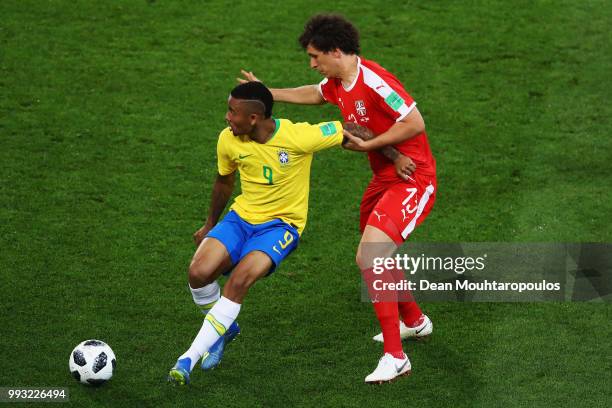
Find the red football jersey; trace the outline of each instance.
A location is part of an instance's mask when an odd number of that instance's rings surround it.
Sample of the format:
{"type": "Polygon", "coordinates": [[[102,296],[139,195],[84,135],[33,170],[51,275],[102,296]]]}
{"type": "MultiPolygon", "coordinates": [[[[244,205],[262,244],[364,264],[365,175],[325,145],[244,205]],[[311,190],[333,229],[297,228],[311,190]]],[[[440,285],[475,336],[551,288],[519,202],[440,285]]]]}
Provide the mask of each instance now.
{"type": "MultiPolygon", "coordinates": [[[[339,78],[325,78],[319,85],[319,90],[324,99],[328,102],[339,106],[345,122],[353,122],[370,129],[376,135],[386,132],[393,124],[407,116],[417,104],[406,91],[400,81],[392,74],[373,61],[358,58],[358,74],[353,83],[346,89],[339,78]]],[[[416,164],[416,172],[423,175],[435,176],[435,161],[429,146],[426,133],[423,132],[395,146],[403,154],[411,158],[416,164]]],[[[380,181],[397,181],[397,177],[393,163],[377,151],[370,151],[368,156],[372,170],[376,179],[380,181]]]]}

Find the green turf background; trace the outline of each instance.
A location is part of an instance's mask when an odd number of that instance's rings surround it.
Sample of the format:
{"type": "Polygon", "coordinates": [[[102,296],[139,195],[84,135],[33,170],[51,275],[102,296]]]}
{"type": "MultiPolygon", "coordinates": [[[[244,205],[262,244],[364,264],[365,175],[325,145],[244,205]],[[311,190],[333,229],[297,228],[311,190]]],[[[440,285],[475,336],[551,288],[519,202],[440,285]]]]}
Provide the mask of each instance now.
{"type": "MultiPolygon", "coordinates": [[[[296,42],[306,18],[319,11],[341,11],[355,22],[362,34],[362,53],[396,74],[419,104],[438,163],[438,198],[432,214],[412,239],[425,241],[612,242],[612,144],[610,118],[612,114],[612,3],[608,1],[434,1],[374,2],[290,0],[278,4],[243,1],[2,1],[0,8],[0,386],[69,386],[73,406],[222,406],[387,407],[610,406],[612,402],[610,304],[480,304],[436,303],[422,305],[436,325],[432,341],[405,344],[413,364],[414,375],[382,387],[365,386],[362,378],[374,368],[382,347],[369,340],[378,328],[370,305],[359,302],[359,277],[353,262],[356,247],[359,198],[370,174],[365,157],[338,150],[323,152],[315,158],[312,175],[309,223],[299,248],[273,277],[253,287],[240,316],[244,334],[231,346],[219,370],[205,374],[195,372],[191,388],[173,388],[164,383],[166,373],[201,325],[186,286],[186,269],[194,249],[190,238],[205,216],[215,170],[215,138],[224,125],[225,101],[241,68],[251,69],[270,86],[295,86],[320,80],[296,42]],[[87,338],[101,338],[112,346],[119,359],[115,378],[100,390],[81,387],[70,378],[66,364],[71,347],[87,338]]],[[[340,118],[336,108],[278,105],[275,116],[313,122],[340,118]]]]}

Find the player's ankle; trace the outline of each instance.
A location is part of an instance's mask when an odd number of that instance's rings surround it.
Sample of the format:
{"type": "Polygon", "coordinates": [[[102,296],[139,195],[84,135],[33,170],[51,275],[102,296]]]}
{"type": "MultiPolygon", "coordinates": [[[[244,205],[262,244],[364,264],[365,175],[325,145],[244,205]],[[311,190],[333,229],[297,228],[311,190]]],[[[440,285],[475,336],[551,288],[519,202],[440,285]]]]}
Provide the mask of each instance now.
{"type": "Polygon", "coordinates": [[[412,328],[422,325],[425,320],[425,315],[423,314],[421,314],[419,318],[418,318],[414,321],[410,322],[406,320],[404,320],[404,324],[408,327],[412,328]]]}

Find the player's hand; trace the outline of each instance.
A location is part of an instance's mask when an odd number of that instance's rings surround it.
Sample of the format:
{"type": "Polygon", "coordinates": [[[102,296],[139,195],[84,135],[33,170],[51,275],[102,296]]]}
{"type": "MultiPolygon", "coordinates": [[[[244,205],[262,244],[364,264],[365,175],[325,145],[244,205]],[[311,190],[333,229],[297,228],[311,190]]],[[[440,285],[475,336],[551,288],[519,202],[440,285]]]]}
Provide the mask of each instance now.
{"type": "Polygon", "coordinates": [[[368,149],[368,142],[354,135],[345,129],[343,131],[344,139],[342,145],[345,149],[350,150],[362,152],[366,152],[372,149],[368,149]]]}
{"type": "Polygon", "coordinates": [[[396,160],[395,159],[394,164],[396,171],[397,175],[402,179],[407,180],[412,174],[415,171],[416,167],[415,163],[407,156],[400,154],[396,160]]]}
{"type": "Polygon", "coordinates": [[[207,223],[206,224],[196,231],[193,235],[193,239],[196,246],[197,247],[199,246],[202,241],[206,236],[212,228],[212,226],[207,223]]]}
{"type": "Polygon", "coordinates": [[[242,84],[242,83],[253,82],[262,82],[250,71],[241,70],[241,74],[245,77],[243,78],[237,78],[237,81],[242,84]]]}

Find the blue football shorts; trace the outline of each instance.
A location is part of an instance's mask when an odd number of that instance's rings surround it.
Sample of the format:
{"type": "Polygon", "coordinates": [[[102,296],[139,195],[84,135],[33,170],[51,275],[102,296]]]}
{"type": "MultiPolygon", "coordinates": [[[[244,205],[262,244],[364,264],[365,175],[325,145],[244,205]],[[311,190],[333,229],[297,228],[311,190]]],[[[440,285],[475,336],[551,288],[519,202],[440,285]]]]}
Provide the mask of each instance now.
{"type": "Polygon", "coordinates": [[[207,235],[220,241],[226,248],[235,267],[246,255],[253,251],[260,251],[265,253],[273,260],[273,266],[268,274],[272,273],[280,263],[284,259],[297,247],[299,239],[298,231],[292,226],[279,219],[260,224],[252,224],[245,221],[234,211],[230,211],[207,235]]]}

